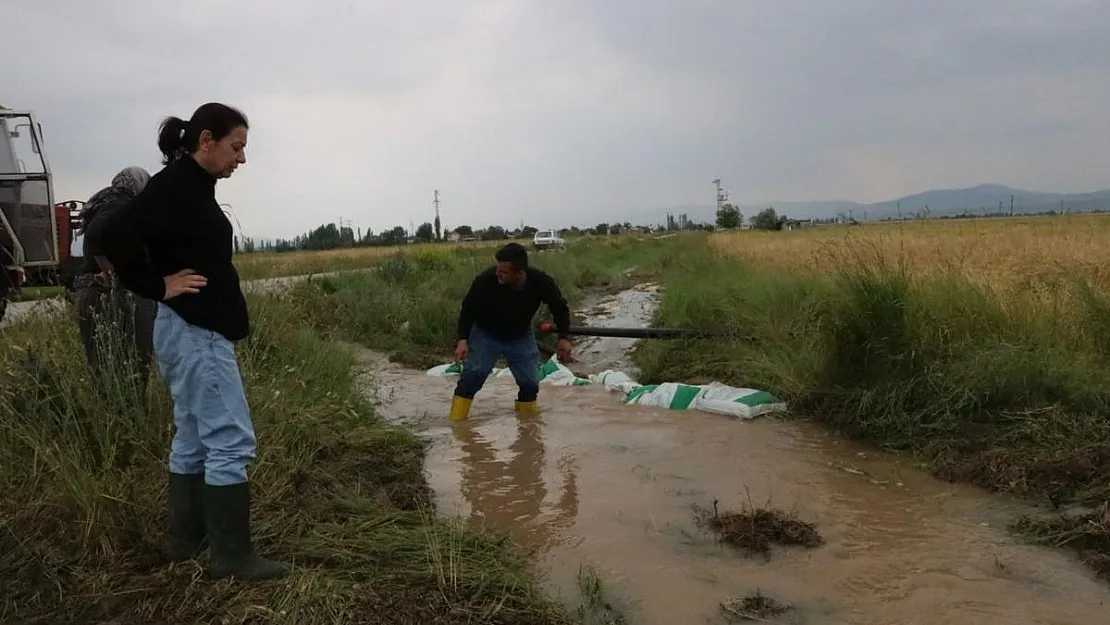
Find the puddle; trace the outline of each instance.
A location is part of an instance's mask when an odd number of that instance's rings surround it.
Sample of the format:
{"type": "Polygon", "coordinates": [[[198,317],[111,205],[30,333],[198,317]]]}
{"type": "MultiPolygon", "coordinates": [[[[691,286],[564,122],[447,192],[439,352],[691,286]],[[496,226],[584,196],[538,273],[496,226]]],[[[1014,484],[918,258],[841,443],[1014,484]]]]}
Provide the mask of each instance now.
{"type": "MultiPolygon", "coordinates": [[[[515,388],[511,379],[490,379],[475,401],[469,422],[453,426],[445,420],[455,379],[432,377],[391,365],[369,354],[383,415],[409,425],[434,441],[425,465],[440,508],[505,532],[536,552],[554,590],[574,597],[580,564],[594,565],[633,622],[654,625],[717,622],[722,601],[759,592],[792,606],[791,617],[807,624],[906,624],[951,625],[1086,624],[1104,621],[1110,591],[1069,553],[1017,544],[1004,528],[1023,509],[1017,504],[970,487],[941,483],[893,458],[834,438],[811,424],[763,419],[745,422],[719,416],[622,405],[616,394],[595,387],[543,388],[540,397],[542,413],[535,422],[519,423],[512,411],[515,388]],[[715,498],[723,511],[770,503],[816,526],[824,541],[814,549],[774,547],[769,560],[748,557],[699,529],[692,508],[710,507],[715,498]]],[[[607,318],[590,319],[592,325],[639,326],[651,318],[652,289],[644,287],[593,305],[594,312],[611,311],[607,318]]],[[[622,359],[630,343],[619,339],[579,340],[576,369],[628,368],[622,359]]]]}
{"type": "MultiPolygon", "coordinates": [[[[647,327],[651,324],[659,292],[657,285],[646,284],[612,295],[589,299],[583,307],[586,324],[607,327],[625,327],[632,328],[647,327]]],[[[638,372],[627,355],[637,339],[598,337],[583,337],[575,341],[575,358],[581,362],[573,367],[576,372],[598,372],[608,369],[625,371],[635,378],[638,372]]]]}

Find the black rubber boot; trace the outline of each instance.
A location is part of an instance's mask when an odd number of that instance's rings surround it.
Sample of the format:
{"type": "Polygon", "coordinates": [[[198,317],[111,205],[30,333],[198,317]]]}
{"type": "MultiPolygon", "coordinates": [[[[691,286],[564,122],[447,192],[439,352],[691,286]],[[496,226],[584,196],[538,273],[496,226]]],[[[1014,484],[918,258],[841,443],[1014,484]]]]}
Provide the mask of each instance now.
{"type": "Polygon", "coordinates": [[[240,484],[225,486],[206,485],[204,507],[210,546],[210,574],[214,579],[232,576],[245,581],[269,580],[284,577],[290,568],[284,563],[263,559],[256,554],[252,543],[250,509],[250,484],[245,482],[240,484]]]}
{"type": "Polygon", "coordinates": [[[169,527],[168,554],[172,562],[183,562],[197,557],[207,547],[205,518],[203,512],[204,474],[193,475],[170,473],[168,493],[168,521],[169,527]]]}

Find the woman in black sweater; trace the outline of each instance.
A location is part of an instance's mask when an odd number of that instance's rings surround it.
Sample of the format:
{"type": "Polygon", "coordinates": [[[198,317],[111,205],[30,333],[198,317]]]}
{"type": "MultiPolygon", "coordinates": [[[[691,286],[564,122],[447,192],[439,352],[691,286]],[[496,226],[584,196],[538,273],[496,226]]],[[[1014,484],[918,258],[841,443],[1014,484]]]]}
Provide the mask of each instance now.
{"type": "Polygon", "coordinates": [[[215,578],[231,575],[244,579],[272,579],[286,575],[287,565],[259,558],[252,547],[250,519],[250,492],[246,468],[255,456],[256,441],[233,344],[249,335],[249,316],[233,260],[233,228],[214,197],[217,179],[229,177],[245,160],[248,124],[243,113],[217,102],[200,106],[188,122],[172,116],[162,122],[158,142],[166,166],[154,175],[135,201],[113,215],[107,225],[106,255],[124,286],[141,296],[159,302],[154,331],[154,347],[159,366],[173,399],[176,430],[169,459],[169,551],[173,561],[184,561],[200,553],[206,540],[211,549],[211,573],[215,578]]]}

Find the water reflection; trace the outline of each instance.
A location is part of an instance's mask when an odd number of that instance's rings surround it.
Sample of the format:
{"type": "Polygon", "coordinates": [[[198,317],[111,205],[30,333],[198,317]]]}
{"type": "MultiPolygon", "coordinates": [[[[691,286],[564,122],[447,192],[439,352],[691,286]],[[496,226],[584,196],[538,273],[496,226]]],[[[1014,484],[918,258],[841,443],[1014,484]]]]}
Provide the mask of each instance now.
{"type": "Polygon", "coordinates": [[[508,534],[519,544],[534,549],[553,589],[573,597],[577,570],[584,562],[596,566],[622,603],[631,604],[630,621],[647,625],[708,622],[722,600],[758,590],[795,607],[810,625],[886,625],[916,623],[940,625],[1083,624],[1104,622],[1110,591],[1070,554],[1016,543],[1003,529],[1020,506],[971,488],[941,483],[885,454],[836,439],[818,427],[762,419],[745,423],[721,417],[628,406],[602,388],[545,388],[541,396],[542,420],[519,422],[511,410],[516,388],[510,379],[490,380],[467,423],[448,424],[445,416],[453,381],[395,367],[378,368],[374,379],[384,417],[410,425],[433,440],[425,465],[443,513],[459,510],[474,522],[508,534]],[[750,501],[793,509],[817,524],[827,543],[817,550],[777,550],[770,562],[756,562],[721,548],[692,528],[690,505],[708,505],[716,497],[726,509],[750,501]]]}
{"type": "Polygon", "coordinates": [[[553,546],[571,525],[578,514],[579,500],[577,472],[573,456],[565,455],[558,462],[561,486],[557,501],[548,507],[548,484],[545,478],[547,457],[542,435],[543,422],[540,418],[518,420],[514,439],[508,449],[508,459],[501,459],[494,445],[481,434],[472,422],[455,423],[452,434],[462,454],[458,457],[461,495],[470,506],[470,521],[499,530],[507,530],[514,540],[544,552],[553,546]]]}

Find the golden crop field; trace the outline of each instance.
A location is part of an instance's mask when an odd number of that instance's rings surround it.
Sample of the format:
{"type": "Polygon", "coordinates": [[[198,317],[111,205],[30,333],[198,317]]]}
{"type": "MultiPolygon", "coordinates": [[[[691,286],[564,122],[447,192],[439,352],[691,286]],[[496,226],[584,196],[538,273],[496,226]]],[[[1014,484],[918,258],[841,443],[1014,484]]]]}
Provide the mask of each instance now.
{"type": "Polygon", "coordinates": [[[765,232],[747,231],[715,234],[711,242],[718,253],[769,270],[804,271],[831,273],[848,264],[884,262],[893,267],[901,264],[914,276],[926,276],[955,271],[978,283],[996,288],[1033,288],[1054,283],[1064,276],[1080,276],[1099,288],[1110,290],[1110,215],[1071,215],[959,220],[936,220],[895,223],[879,223],[856,226],[818,226],[790,232],[765,232]]]}

